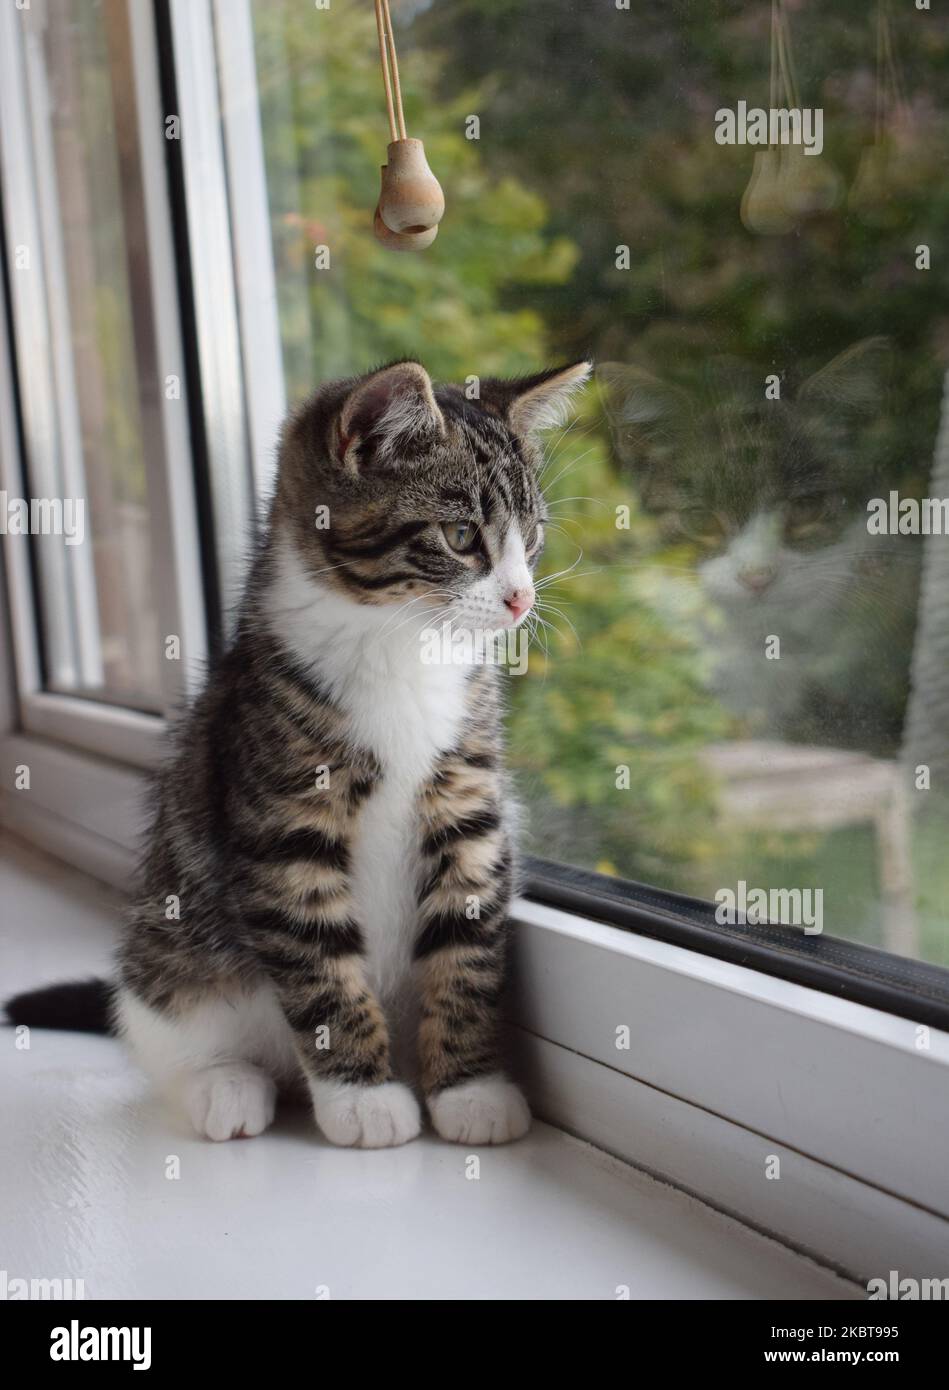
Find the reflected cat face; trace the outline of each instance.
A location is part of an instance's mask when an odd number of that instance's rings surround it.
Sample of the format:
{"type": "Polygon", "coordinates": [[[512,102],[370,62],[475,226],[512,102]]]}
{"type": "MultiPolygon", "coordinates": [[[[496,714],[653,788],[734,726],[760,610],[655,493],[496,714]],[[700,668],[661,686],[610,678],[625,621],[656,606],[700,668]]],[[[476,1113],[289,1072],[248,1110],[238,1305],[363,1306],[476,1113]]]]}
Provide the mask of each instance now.
{"type": "Polygon", "coordinates": [[[917,594],[919,551],[911,538],[885,540],[868,534],[866,501],[880,492],[880,463],[872,431],[883,415],[886,343],[878,338],[857,344],[793,390],[782,379],[780,400],[766,399],[764,375],[742,363],[713,361],[672,384],[636,367],[612,366],[601,369],[617,456],[632,477],[665,547],[684,546],[687,569],[670,563],[657,601],[667,621],[686,624],[711,691],[729,711],[771,736],[809,743],[850,743],[883,752],[893,749],[903,718],[917,594]],[[767,638],[780,636],[781,661],[765,659],[767,638]]]}
{"type": "Polygon", "coordinates": [[[730,617],[758,626],[759,621],[771,626],[791,611],[809,610],[825,596],[839,595],[843,584],[865,573],[874,560],[862,510],[855,514],[843,498],[814,495],[762,506],[745,520],[697,509],[676,517],[675,528],[699,548],[696,571],[706,595],[730,617]]]}
{"type": "Polygon", "coordinates": [[[741,362],[713,359],[680,384],[662,380],[634,366],[612,365],[599,370],[606,387],[617,454],[637,479],[645,509],[657,519],[662,540],[687,542],[696,548],[695,567],[704,592],[727,616],[747,622],[754,629],[774,615],[809,613],[840,598],[846,583],[872,571],[874,560],[866,529],[866,498],[872,488],[872,471],[861,454],[860,431],[880,405],[888,348],[881,338],[856,344],[806,381],[788,398],[767,399],[763,375],[741,362]]]}

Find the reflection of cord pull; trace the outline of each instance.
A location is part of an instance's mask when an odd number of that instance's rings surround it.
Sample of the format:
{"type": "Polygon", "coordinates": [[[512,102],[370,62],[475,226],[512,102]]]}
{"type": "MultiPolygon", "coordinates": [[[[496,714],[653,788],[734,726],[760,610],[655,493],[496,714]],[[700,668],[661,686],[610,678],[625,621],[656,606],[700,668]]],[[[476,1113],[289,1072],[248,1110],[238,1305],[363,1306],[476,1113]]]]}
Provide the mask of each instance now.
{"type": "Polygon", "coordinates": [[[407,138],[403,109],[397,57],[388,0],[375,0],[375,7],[383,78],[391,139],[387,151],[387,164],[382,167],[381,193],[374,217],[374,234],[382,244],[391,250],[423,250],[434,241],[446,205],[440,185],[428,165],[421,140],[407,138]]]}
{"type": "Polygon", "coordinates": [[[801,107],[789,21],[783,0],[772,0],[771,27],[768,129],[768,146],[754,155],[752,173],[742,199],[740,213],[743,224],[749,231],[761,235],[780,235],[790,232],[801,218],[830,211],[840,199],[841,179],[823,155],[774,138],[772,116],[777,108],[797,112],[803,128],[804,113],[801,107]]]}
{"type": "Polygon", "coordinates": [[[849,207],[867,224],[879,226],[899,226],[903,215],[896,194],[901,182],[912,182],[912,166],[907,164],[906,139],[909,113],[903,76],[892,33],[889,0],[878,0],[876,26],[876,104],[873,143],[865,147],[849,197],[849,207]]]}

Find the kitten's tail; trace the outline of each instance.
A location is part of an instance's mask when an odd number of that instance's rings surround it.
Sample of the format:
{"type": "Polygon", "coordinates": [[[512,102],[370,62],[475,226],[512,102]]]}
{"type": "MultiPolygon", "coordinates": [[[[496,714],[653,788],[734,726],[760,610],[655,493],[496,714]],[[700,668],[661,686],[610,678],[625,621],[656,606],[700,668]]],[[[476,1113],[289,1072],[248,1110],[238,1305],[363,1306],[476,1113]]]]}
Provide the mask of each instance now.
{"type": "Polygon", "coordinates": [[[14,1025],[108,1034],[114,1034],[113,1009],[115,986],[106,980],[93,978],[88,980],[56,984],[19,994],[8,1000],[5,1005],[7,1021],[14,1025]]]}

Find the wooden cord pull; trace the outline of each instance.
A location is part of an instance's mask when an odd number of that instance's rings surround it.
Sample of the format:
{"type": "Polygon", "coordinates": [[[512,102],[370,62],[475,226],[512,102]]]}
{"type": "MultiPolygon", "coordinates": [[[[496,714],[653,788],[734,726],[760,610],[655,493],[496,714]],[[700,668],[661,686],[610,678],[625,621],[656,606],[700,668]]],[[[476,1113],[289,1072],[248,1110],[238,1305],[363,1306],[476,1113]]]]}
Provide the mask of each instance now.
{"type": "Polygon", "coordinates": [[[391,231],[399,233],[418,233],[437,227],[444,213],[445,205],[443,193],[427,162],[422,141],[415,139],[404,139],[389,144],[387,151],[388,164],[383,168],[382,187],[379,208],[383,220],[391,231]]]}
{"type": "MultiPolygon", "coordinates": [[[[418,251],[426,249],[436,238],[438,229],[437,224],[401,233],[392,231],[382,218],[379,202],[374,213],[373,229],[377,240],[389,250],[398,251],[418,251]]],[[[387,175],[387,166],[382,166],[382,184],[384,189],[387,175]]]]}
{"type": "Polygon", "coordinates": [[[388,0],[375,0],[375,5],[380,54],[391,139],[387,151],[387,164],[382,167],[382,187],[374,218],[374,233],[381,243],[391,250],[423,250],[434,241],[445,209],[444,194],[427,161],[422,141],[407,138],[403,109],[397,57],[388,0]]]}

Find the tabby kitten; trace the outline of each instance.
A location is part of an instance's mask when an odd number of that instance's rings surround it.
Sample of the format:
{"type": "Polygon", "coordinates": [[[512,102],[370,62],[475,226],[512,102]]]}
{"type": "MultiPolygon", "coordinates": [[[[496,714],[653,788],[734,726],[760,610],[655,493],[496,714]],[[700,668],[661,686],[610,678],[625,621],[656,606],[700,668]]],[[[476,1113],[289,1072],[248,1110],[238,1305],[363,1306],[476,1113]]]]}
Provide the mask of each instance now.
{"type": "MultiPolygon", "coordinates": [[[[534,603],[532,573],[542,548],[545,511],[532,432],[562,419],[568,397],[590,374],[586,362],[517,382],[483,381],[478,402],[451,385],[435,389],[422,366],[407,360],[364,377],[325,385],[285,426],[269,523],[250,574],[233,642],[178,732],[175,751],[156,779],[156,813],[141,887],[121,947],[114,1021],[137,1058],[162,1089],[181,1099],[197,1132],[215,1141],[259,1134],[272,1122],[278,1086],[305,1080],[319,1128],[334,1144],[376,1147],[405,1143],[421,1131],[420,1109],[413,1087],[395,1076],[396,1046],[417,1035],[417,1078],[436,1131],[446,1139],[472,1144],[511,1141],[526,1133],[531,1119],[524,1098],[502,1072],[498,1052],[498,1009],[503,980],[505,924],[515,877],[513,813],[502,764],[500,675],[496,664],[423,661],[420,636],[446,619],[459,632],[515,627],[534,603]]],[[[28,996],[9,1006],[12,1019],[29,1021],[28,996]]]]}

